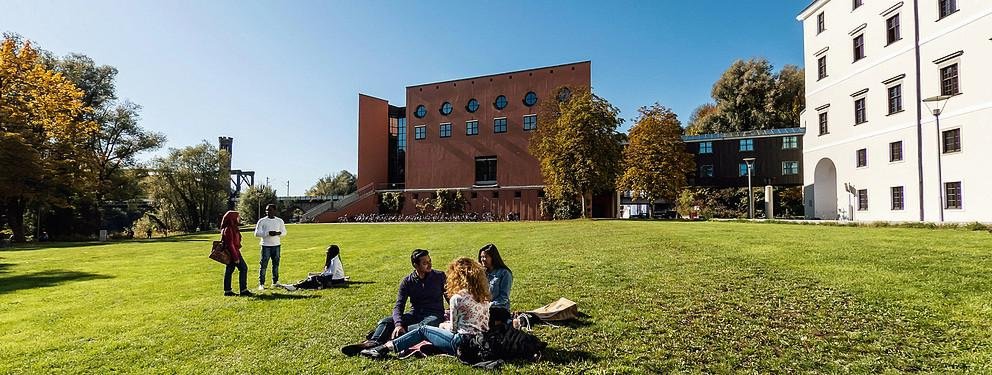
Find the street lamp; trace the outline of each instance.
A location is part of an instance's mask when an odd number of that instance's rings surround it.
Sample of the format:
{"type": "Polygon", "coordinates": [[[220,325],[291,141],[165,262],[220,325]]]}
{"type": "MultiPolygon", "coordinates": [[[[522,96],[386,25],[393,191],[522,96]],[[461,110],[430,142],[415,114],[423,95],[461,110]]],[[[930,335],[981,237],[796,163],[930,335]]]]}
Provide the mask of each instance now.
{"type": "Polygon", "coordinates": [[[748,158],[744,158],[743,160],[745,163],[747,168],[748,182],[748,193],[749,215],[749,219],[754,219],[754,203],[752,185],[752,176],[753,164],[756,158],[750,157],[748,158]]]}
{"type": "Polygon", "coordinates": [[[942,143],[939,119],[943,109],[952,95],[937,95],[939,96],[930,97],[922,100],[923,102],[935,117],[935,127],[937,151],[937,175],[938,187],[939,209],[939,218],[940,222],[944,222],[944,189],[942,181],[942,163],[941,159],[942,149],[941,143],[942,143]]]}

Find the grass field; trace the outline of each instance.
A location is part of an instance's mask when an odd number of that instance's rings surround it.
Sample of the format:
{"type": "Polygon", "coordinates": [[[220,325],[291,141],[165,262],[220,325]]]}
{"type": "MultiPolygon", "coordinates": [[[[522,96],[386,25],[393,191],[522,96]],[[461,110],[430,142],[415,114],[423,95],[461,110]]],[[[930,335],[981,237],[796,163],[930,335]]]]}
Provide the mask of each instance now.
{"type": "MultiPolygon", "coordinates": [[[[291,226],[283,244],[282,281],[294,281],[321,267],[325,245],[339,243],[346,271],[355,283],[346,288],[294,293],[268,291],[254,298],[222,297],[222,266],[206,258],[212,235],[104,244],[56,244],[0,250],[0,373],[413,373],[472,372],[452,358],[376,361],[342,356],[338,347],[360,340],[379,318],[389,314],[399,279],[411,271],[407,256],[414,247],[430,248],[437,269],[459,254],[471,256],[486,242],[495,242],[515,274],[511,298],[515,310],[534,308],[564,296],[577,302],[584,317],[563,327],[538,327],[534,333],[551,344],[542,363],[506,365],[505,372],[538,373],[746,372],[751,373],[843,372],[992,372],[992,255],[992,237],[986,232],[892,228],[865,228],[709,222],[577,221],[458,224],[351,224],[291,226]]],[[[244,251],[249,262],[249,286],[257,284],[258,244],[246,234],[244,251]]]]}

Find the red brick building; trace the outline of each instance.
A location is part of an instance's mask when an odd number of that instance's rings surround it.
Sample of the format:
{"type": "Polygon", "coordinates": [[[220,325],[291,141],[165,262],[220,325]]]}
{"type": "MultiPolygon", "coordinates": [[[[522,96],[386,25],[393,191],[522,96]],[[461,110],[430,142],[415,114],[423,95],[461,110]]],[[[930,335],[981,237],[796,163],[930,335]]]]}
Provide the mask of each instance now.
{"type": "Polygon", "coordinates": [[[349,202],[316,216],[316,221],[330,222],[341,216],[377,212],[377,192],[402,191],[405,197],[403,214],[416,213],[416,204],[439,189],[458,190],[467,198],[470,212],[491,212],[500,217],[517,212],[523,220],[540,220],[539,204],[544,185],[537,161],[528,151],[529,138],[536,128],[537,112],[542,101],[553,100],[568,93],[568,87],[591,86],[591,62],[573,63],[406,87],[406,107],[391,106],[386,100],[359,94],[359,123],[358,192],[349,202]]]}

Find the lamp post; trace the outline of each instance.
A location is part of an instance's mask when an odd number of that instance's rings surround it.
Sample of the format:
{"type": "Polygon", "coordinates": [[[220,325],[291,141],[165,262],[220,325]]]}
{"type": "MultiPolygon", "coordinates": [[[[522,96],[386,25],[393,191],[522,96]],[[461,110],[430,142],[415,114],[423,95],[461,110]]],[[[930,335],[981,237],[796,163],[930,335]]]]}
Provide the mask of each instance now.
{"type": "Polygon", "coordinates": [[[939,214],[939,221],[944,222],[944,189],[942,181],[942,163],[941,159],[942,151],[942,141],[940,127],[939,118],[945,105],[952,95],[937,95],[939,96],[930,97],[922,100],[923,102],[935,117],[935,129],[937,154],[937,171],[939,214]]]}
{"type": "Polygon", "coordinates": [[[743,160],[745,163],[747,168],[748,182],[748,193],[749,215],[749,219],[754,219],[754,203],[752,185],[752,176],[753,164],[756,158],[750,157],[748,158],[744,158],[743,160]]]}

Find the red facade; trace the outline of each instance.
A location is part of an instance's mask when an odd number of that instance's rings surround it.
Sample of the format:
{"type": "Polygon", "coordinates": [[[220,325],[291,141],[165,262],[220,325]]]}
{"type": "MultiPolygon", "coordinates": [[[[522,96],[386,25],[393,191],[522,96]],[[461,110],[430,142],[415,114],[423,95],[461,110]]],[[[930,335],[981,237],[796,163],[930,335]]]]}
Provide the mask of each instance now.
{"type": "MultiPolygon", "coordinates": [[[[403,191],[405,196],[404,214],[415,214],[417,202],[430,197],[438,189],[459,190],[468,199],[470,212],[491,212],[499,217],[518,212],[522,220],[541,220],[539,205],[543,182],[537,161],[528,151],[529,139],[534,130],[525,130],[525,118],[536,114],[542,102],[557,99],[559,87],[589,87],[591,83],[591,62],[582,62],[406,87],[406,108],[389,107],[388,101],[363,95],[359,95],[359,135],[358,178],[359,194],[371,191],[403,191]],[[477,160],[486,160],[484,166],[491,167],[495,159],[495,174],[481,173],[486,181],[479,181],[477,160]],[[397,122],[403,123],[405,117],[405,143],[397,139],[397,122]],[[536,95],[536,102],[526,102],[528,92],[536,95]],[[469,104],[473,98],[479,105],[473,113],[469,104]],[[443,111],[445,102],[450,104],[450,112],[443,111]],[[501,95],[505,98],[505,107],[502,101],[496,103],[501,95]],[[422,113],[417,113],[420,106],[426,110],[422,113]],[[469,121],[478,121],[474,127],[469,121]]],[[[369,212],[370,203],[363,202],[336,212],[319,216],[317,221],[334,221],[340,216],[369,212]]]]}

